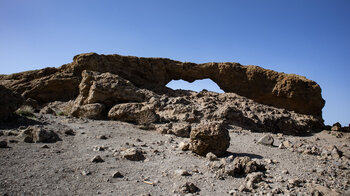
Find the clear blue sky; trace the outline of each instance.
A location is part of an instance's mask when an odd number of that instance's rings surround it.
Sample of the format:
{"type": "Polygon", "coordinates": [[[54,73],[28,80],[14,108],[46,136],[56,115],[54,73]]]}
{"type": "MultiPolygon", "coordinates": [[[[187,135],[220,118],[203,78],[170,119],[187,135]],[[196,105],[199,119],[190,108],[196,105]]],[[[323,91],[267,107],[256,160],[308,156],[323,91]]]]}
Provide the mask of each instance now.
{"type": "MultiPolygon", "coordinates": [[[[47,0],[0,0],[0,74],[6,74],[52,66],[59,66],[72,61],[72,57],[78,53],[91,52],[151,57],[167,57],[172,59],[199,63],[216,61],[221,62],[228,61],[256,65],[282,72],[304,75],[320,84],[326,104],[323,110],[323,115],[327,125],[338,121],[344,125],[350,124],[350,0],[292,0],[288,1],[276,0],[219,0],[215,1],[199,0],[178,0],[174,1],[158,0],[47,0]]],[[[204,80],[204,86],[208,86],[204,80]]]]}

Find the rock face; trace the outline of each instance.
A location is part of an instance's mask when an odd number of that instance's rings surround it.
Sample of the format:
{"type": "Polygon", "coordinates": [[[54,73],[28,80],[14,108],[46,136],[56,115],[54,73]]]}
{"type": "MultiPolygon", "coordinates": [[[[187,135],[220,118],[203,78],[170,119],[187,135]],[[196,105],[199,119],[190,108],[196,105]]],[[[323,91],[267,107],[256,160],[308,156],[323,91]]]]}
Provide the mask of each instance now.
{"type": "Polygon", "coordinates": [[[198,125],[198,126],[191,131],[190,138],[191,150],[196,153],[203,156],[210,152],[218,156],[225,154],[230,144],[230,139],[228,131],[226,128],[224,123],[220,122],[210,122],[212,123],[207,123],[198,125]]]}
{"type": "Polygon", "coordinates": [[[14,112],[20,107],[24,100],[23,99],[21,96],[4,87],[0,85],[0,121],[3,121],[7,119],[13,115],[13,111],[14,112]]]}
{"type": "Polygon", "coordinates": [[[59,68],[48,68],[40,70],[20,73],[7,76],[0,76],[0,84],[5,86],[21,94],[27,98],[32,98],[40,102],[47,102],[55,100],[66,100],[71,99],[77,96],[79,92],[78,87],[82,77],[82,72],[85,70],[95,71],[103,73],[108,72],[119,76],[129,81],[137,87],[152,89],[162,88],[172,80],[182,79],[186,81],[192,82],[199,79],[209,78],[218,84],[218,86],[226,92],[233,92],[254,100],[260,103],[290,110],[303,114],[309,114],[321,117],[322,113],[321,111],[325,103],[321,95],[321,89],[318,84],[301,76],[290,74],[279,73],[256,66],[243,66],[238,63],[207,63],[201,64],[187,63],[161,58],[144,58],[115,55],[99,55],[95,53],[88,53],[75,56],[72,63],[64,65],[59,68]]]}

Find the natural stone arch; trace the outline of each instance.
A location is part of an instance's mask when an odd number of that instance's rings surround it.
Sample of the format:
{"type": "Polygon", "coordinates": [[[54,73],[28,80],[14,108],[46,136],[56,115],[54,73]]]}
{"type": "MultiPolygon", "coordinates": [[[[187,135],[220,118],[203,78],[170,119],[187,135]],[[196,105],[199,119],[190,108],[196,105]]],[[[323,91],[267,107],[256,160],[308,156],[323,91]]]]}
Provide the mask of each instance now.
{"type": "Polygon", "coordinates": [[[12,89],[28,98],[39,99],[43,102],[51,101],[52,97],[48,95],[54,95],[56,100],[68,100],[73,96],[77,96],[78,92],[78,83],[81,79],[81,75],[84,70],[96,71],[102,73],[108,72],[119,76],[131,82],[137,87],[150,89],[163,88],[172,80],[177,80],[181,79],[190,82],[201,79],[208,78],[212,80],[225,92],[232,92],[264,104],[295,111],[297,113],[314,115],[322,118],[322,109],[325,103],[321,95],[321,88],[317,83],[304,77],[293,74],[287,74],[274,71],[251,65],[245,66],[235,63],[206,63],[200,64],[176,61],[165,58],[149,58],[115,55],[101,55],[94,53],[87,53],[74,56],[72,63],[64,65],[59,68],[53,68],[21,73],[5,76],[0,76],[0,84],[12,89]],[[38,97],[38,89],[44,90],[51,93],[44,97],[38,97]],[[69,94],[59,89],[71,89],[69,94]],[[58,87],[57,84],[64,84],[58,87]]]}

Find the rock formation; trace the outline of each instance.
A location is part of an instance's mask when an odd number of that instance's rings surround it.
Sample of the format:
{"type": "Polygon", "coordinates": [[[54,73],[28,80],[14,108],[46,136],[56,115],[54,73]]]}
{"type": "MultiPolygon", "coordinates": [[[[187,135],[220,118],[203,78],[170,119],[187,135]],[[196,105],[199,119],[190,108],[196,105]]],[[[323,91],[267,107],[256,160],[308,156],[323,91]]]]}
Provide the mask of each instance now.
{"type": "Polygon", "coordinates": [[[100,55],[93,53],[76,55],[72,63],[64,65],[59,68],[48,68],[4,76],[0,76],[0,83],[28,98],[35,100],[40,104],[56,101],[75,100],[68,112],[73,116],[97,119],[107,119],[125,121],[149,126],[153,123],[157,123],[155,129],[161,129],[161,133],[170,133],[182,137],[189,137],[193,127],[212,121],[223,121],[228,125],[244,127],[256,131],[280,132],[288,134],[302,134],[309,130],[315,130],[323,127],[321,112],[324,102],[321,96],[321,89],[315,82],[308,80],[304,77],[276,72],[255,66],[243,66],[237,63],[208,63],[202,64],[186,63],[160,58],[143,58],[115,55],[100,55]],[[191,82],[202,78],[210,78],[218,84],[226,93],[218,93],[203,91],[198,93],[190,91],[172,90],[165,87],[168,82],[174,79],[183,79],[191,82]]]}
{"type": "Polygon", "coordinates": [[[119,76],[129,81],[139,88],[155,89],[163,87],[172,80],[182,79],[189,82],[201,79],[209,78],[218,84],[218,86],[226,92],[233,92],[254,100],[260,103],[290,110],[303,114],[315,115],[321,117],[322,113],[321,111],[325,102],[322,98],[321,93],[321,89],[317,83],[299,75],[281,73],[255,66],[243,66],[238,63],[208,63],[200,64],[181,62],[163,58],[143,58],[127,56],[113,55],[99,55],[95,53],[88,53],[75,56],[72,63],[64,65],[59,68],[47,68],[40,70],[26,72],[5,76],[0,76],[0,84],[5,86],[21,94],[27,98],[32,98],[40,102],[47,102],[55,100],[68,100],[77,96],[79,92],[78,88],[83,70],[97,71],[103,73],[108,72],[119,76]]]}
{"type": "Polygon", "coordinates": [[[1,85],[0,86],[0,121],[2,121],[6,120],[13,115],[14,112],[20,107],[24,100],[23,99],[21,96],[15,93],[1,85]]]}

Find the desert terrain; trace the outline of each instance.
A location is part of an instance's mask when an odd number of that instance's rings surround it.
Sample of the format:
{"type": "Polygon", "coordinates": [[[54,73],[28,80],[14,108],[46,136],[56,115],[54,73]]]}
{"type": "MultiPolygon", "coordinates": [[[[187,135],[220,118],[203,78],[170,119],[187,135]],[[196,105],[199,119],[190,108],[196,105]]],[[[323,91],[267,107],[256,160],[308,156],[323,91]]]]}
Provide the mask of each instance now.
{"type": "Polygon", "coordinates": [[[336,123],[331,126],[325,125],[322,116],[322,109],[325,103],[321,95],[321,87],[315,82],[298,75],[281,73],[255,66],[245,66],[238,63],[206,63],[202,64],[188,63],[159,58],[147,58],[89,53],[75,56],[73,62],[57,68],[48,68],[9,75],[0,75],[0,194],[7,195],[283,195],[350,195],[350,128],[336,123]],[[217,93],[204,90],[200,92],[170,89],[164,86],[172,80],[181,79],[191,82],[209,77],[223,89],[226,93],[217,93]]]}

